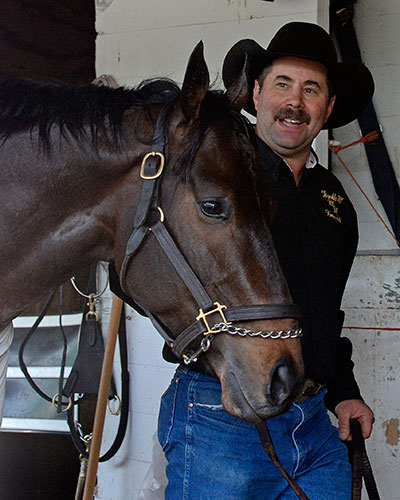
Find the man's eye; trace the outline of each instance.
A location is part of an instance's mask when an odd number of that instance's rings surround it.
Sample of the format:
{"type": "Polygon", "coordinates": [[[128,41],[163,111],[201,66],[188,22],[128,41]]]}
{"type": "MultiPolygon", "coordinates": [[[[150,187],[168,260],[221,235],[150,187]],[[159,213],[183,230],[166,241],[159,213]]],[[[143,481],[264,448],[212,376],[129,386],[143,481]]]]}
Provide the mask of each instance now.
{"type": "Polygon", "coordinates": [[[203,214],[208,217],[219,218],[226,218],[226,214],[224,212],[224,207],[222,201],[218,200],[205,200],[200,203],[200,208],[203,214]]]}

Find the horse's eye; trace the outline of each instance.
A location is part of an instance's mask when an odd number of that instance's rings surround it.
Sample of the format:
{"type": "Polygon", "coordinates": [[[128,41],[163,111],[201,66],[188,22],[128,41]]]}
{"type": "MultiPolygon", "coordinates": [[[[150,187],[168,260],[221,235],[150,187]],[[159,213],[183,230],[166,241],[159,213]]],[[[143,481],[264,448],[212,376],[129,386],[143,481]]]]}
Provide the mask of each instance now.
{"type": "Polygon", "coordinates": [[[216,199],[211,200],[204,200],[200,202],[200,207],[201,211],[204,215],[208,217],[221,219],[225,219],[229,216],[226,213],[223,201],[216,199]]]}

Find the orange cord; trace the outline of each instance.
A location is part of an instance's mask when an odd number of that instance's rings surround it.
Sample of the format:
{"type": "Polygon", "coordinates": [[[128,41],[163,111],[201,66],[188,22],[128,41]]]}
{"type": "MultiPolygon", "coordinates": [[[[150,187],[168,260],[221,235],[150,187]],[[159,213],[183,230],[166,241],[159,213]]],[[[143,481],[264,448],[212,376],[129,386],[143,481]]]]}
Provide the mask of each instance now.
{"type": "MultiPolygon", "coordinates": [[[[343,150],[357,144],[362,143],[371,142],[377,139],[379,135],[376,131],[372,131],[364,136],[360,139],[349,144],[344,146],[337,145],[337,146],[329,144],[329,148],[336,156],[342,165],[346,170],[352,179],[368,202],[372,208],[375,213],[383,224],[398,246],[400,247],[400,243],[393,232],[386,223],[372,203],[369,198],[339,155],[339,151],[343,150]]],[[[348,326],[344,326],[343,329],[375,330],[396,331],[400,331],[400,328],[382,327],[370,327],[348,326]]]]}
{"type": "Polygon", "coordinates": [[[366,199],[377,216],[383,224],[398,246],[400,247],[400,243],[391,229],[386,223],[366,194],[351,172],[339,155],[339,151],[343,150],[356,144],[361,143],[371,142],[378,138],[378,132],[374,131],[367,134],[360,139],[349,144],[344,146],[331,146],[329,143],[329,148],[336,156],[342,165],[346,170],[365,198],[366,199]]]}

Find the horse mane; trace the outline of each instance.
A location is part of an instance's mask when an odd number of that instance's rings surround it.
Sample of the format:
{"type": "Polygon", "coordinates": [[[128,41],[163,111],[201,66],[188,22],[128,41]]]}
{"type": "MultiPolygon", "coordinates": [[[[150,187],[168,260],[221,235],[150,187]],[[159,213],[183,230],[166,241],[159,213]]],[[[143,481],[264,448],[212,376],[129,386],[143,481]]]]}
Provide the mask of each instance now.
{"type": "Polygon", "coordinates": [[[40,144],[48,148],[50,139],[50,132],[53,126],[58,126],[62,135],[66,137],[67,133],[79,142],[87,139],[89,129],[93,146],[97,146],[97,139],[100,134],[107,140],[112,139],[116,146],[120,145],[123,137],[123,131],[122,126],[124,113],[131,108],[140,108],[152,105],[165,104],[176,100],[180,91],[178,86],[169,79],[145,80],[137,88],[128,88],[120,87],[115,89],[104,86],[96,86],[91,84],[80,86],[70,86],[63,84],[48,83],[19,78],[5,80],[0,82],[0,138],[4,141],[14,134],[24,130],[38,128],[40,144]]]}
{"type": "MultiPolygon", "coordinates": [[[[135,88],[114,88],[93,85],[73,86],[35,81],[27,79],[16,78],[0,81],[0,139],[3,143],[12,135],[25,130],[38,129],[40,145],[48,152],[50,145],[50,134],[53,127],[58,127],[62,136],[69,140],[71,137],[79,143],[90,140],[95,150],[99,136],[118,149],[123,146],[123,117],[125,112],[133,108],[146,108],[152,105],[161,105],[163,109],[163,134],[167,138],[170,115],[180,95],[180,87],[170,79],[159,79],[145,80],[135,88]]],[[[185,145],[175,163],[175,170],[182,175],[187,175],[203,139],[213,125],[221,119],[228,119],[232,124],[231,128],[243,138],[252,133],[252,127],[244,116],[230,106],[223,91],[210,89],[202,103],[199,115],[188,135],[185,145]]],[[[150,124],[154,126],[150,112],[146,116],[150,124]]],[[[144,141],[138,134],[138,140],[144,141]]]]}

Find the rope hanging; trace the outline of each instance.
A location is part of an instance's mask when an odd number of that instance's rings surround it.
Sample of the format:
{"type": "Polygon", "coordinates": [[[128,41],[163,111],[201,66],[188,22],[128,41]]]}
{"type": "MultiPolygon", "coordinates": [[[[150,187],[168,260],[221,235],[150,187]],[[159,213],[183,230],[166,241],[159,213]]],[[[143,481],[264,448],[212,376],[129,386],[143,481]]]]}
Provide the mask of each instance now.
{"type": "Polygon", "coordinates": [[[350,147],[355,145],[359,143],[367,143],[372,142],[377,139],[379,135],[377,131],[372,131],[364,136],[360,139],[349,144],[344,146],[334,144],[334,140],[329,143],[329,149],[335,154],[339,161],[346,170],[365,198],[377,216],[391,236],[395,241],[398,247],[400,248],[400,243],[396,237],[394,233],[388,225],[384,220],[375,207],[368,196],[362,188],[349,169],[339,155],[339,152],[350,147]]]}
{"type": "MultiPolygon", "coordinates": [[[[336,156],[349,175],[371,207],[390,235],[395,241],[398,247],[400,248],[400,243],[391,229],[379,213],[368,196],[353,175],[345,163],[339,155],[339,152],[360,143],[367,143],[375,141],[379,136],[378,132],[372,131],[359,139],[343,146],[334,142],[336,141],[329,141],[329,148],[336,156]]],[[[349,326],[345,326],[342,328],[347,329],[372,330],[400,331],[400,327],[371,327],[349,326]]]]}

